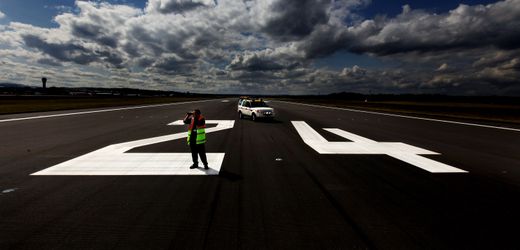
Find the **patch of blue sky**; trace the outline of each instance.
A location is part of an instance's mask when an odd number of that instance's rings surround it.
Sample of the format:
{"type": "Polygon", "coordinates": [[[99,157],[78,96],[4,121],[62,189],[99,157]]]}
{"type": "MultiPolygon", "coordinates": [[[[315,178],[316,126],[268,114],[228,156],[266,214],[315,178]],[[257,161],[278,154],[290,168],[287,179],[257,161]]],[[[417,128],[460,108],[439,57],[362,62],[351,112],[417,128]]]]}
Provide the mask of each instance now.
{"type": "MultiPolygon", "coordinates": [[[[0,9],[7,17],[1,20],[0,19],[0,24],[5,24],[9,22],[19,22],[29,24],[40,27],[49,28],[57,27],[59,25],[54,21],[54,17],[62,13],[67,12],[74,11],[76,8],[74,0],[0,0],[0,9]]],[[[128,5],[140,8],[144,8],[146,6],[147,0],[111,0],[109,1],[94,1],[97,2],[105,2],[113,4],[121,4],[128,5]]]]}
{"type": "Polygon", "coordinates": [[[53,27],[57,25],[53,22],[53,18],[59,13],[59,9],[52,8],[49,6],[73,6],[74,1],[68,0],[56,0],[52,1],[46,0],[22,0],[24,1],[16,0],[2,0],[0,3],[0,9],[7,17],[9,21],[15,22],[19,22],[33,25],[43,27],[53,27]]]}
{"type": "Polygon", "coordinates": [[[240,32],[240,34],[247,37],[247,36],[251,36],[255,34],[252,32],[240,32]]]}

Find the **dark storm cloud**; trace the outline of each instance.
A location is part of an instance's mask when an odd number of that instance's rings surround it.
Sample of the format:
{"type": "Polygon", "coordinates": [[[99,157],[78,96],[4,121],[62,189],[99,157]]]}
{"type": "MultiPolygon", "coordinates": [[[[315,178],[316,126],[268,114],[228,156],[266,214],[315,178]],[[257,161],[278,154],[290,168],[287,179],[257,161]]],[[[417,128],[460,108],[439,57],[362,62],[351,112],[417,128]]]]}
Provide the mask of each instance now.
{"type": "Polygon", "coordinates": [[[81,24],[74,22],[72,26],[71,25],[72,30],[72,34],[81,37],[89,38],[96,37],[99,35],[99,31],[101,30],[101,27],[97,25],[87,24],[81,24]]]}
{"type": "Polygon", "coordinates": [[[142,68],[147,68],[151,66],[154,62],[155,61],[151,58],[143,57],[139,58],[138,58],[136,62],[137,66],[141,67],[142,68]]]}
{"type": "Polygon", "coordinates": [[[402,14],[395,19],[386,22],[382,25],[378,24],[381,28],[376,34],[372,34],[365,42],[351,48],[354,52],[369,52],[384,55],[414,51],[427,52],[455,49],[469,49],[490,46],[506,50],[520,48],[520,35],[518,31],[520,24],[520,10],[518,1],[508,1],[486,6],[471,6],[461,5],[446,15],[437,15],[414,11],[402,14]]]}
{"type": "Polygon", "coordinates": [[[54,66],[60,66],[62,62],[73,62],[82,65],[86,65],[94,62],[103,61],[114,67],[121,68],[124,61],[122,57],[116,53],[114,53],[104,50],[97,50],[93,51],[84,47],[84,46],[70,42],[68,43],[50,43],[45,41],[44,39],[34,35],[23,35],[22,37],[26,46],[36,49],[54,58],[55,59],[44,58],[36,60],[39,63],[54,66]]]}
{"type": "Polygon", "coordinates": [[[95,41],[101,45],[107,46],[115,49],[118,45],[118,37],[114,34],[105,34],[102,32],[104,28],[100,25],[84,23],[73,23],[71,26],[72,31],[72,35],[77,36],[75,37],[83,38],[95,41]]]}
{"type": "Polygon", "coordinates": [[[123,66],[124,60],[119,54],[110,52],[108,51],[97,51],[94,53],[105,62],[112,66],[116,67],[117,68],[122,68],[123,66]]]}
{"type": "Polygon", "coordinates": [[[186,60],[177,56],[166,56],[168,57],[163,57],[153,63],[148,69],[153,72],[159,72],[163,74],[169,74],[192,75],[196,67],[196,61],[186,60]]]}
{"type": "Polygon", "coordinates": [[[54,18],[60,27],[47,29],[19,23],[0,27],[0,42],[15,49],[0,51],[0,57],[26,57],[28,61],[48,65],[66,64],[72,71],[87,68],[69,63],[85,65],[110,75],[114,72],[133,72],[109,79],[121,85],[133,75],[146,79],[152,87],[157,82],[167,87],[166,82],[187,88],[206,88],[210,91],[229,88],[284,93],[355,91],[392,92],[414,92],[487,93],[507,93],[519,89],[520,28],[520,0],[506,0],[487,5],[461,5],[451,11],[437,14],[404,6],[402,13],[396,16],[379,16],[372,19],[365,19],[352,13],[369,0],[264,0],[252,1],[218,0],[149,0],[145,9],[93,1],[76,1],[77,11],[58,15],[54,18]],[[324,58],[324,65],[339,68],[326,58],[339,51],[345,51],[369,56],[375,61],[392,61],[392,66],[381,66],[385,69],[374,69],[352,66],[355,62],[344,63],[350,66],[337,70],[316,67],[316,58],[324,58]]]}
{"type": "Polygon", "coordinates": [[[99,43],[100,44],[105,45],[112,48],[116,48],[118,46],[118,42],[117,38],[109,36],[101,36],[96,39],[99,43]]]}
{"type": "Polygon", "coordinates": [[[160,55],[165,51],[160,44],[162,42],[158,38],[154,37],[151,32],[144,27],[136,25],[133,25],[128,32],[129,42],[124,45],[124,50],[131,55],[136,56],[141,55],[147,52],[140,49],[140,47],[145,47],[156,56],[160,55]]]}
{"type": "Polygon", "coordinates": [[[80,45],[71,43],[49,43],[37,36],[33,35],[23,35],[22,37],[24,42],[26,46],[37,49],[48,55],[53,57],[58,60],[68,62],[72,62],[83,65],[93,62],[97,60],[95,55],[91,54],[87,49],[80,45]]]}
{"type": "Polygon", "coordinates": [[[262,79],[263,84],[283,80],[294,84],[313,85],[320,83],[322,87],[329,86],[332,90],[356,91],[434,93],[436,91],[455,94],[489,94],[489,91],[506,95],[515,86],[519,85],[518,63],[520,43],[518,28],[520,24],[520,0],[509,0],[485,6],[470,6],[462,5],[446,14],[434,14],[404,6],[401,14],[394,18],[378,17],[373,20],[366,20],[350,26],[327,23],[317,23],[310,34],[296,42],[292,58],[283,53],[263,53],[264,51],[249,52],[236,57],[226,68],[231,71],[238,71],[232,75],[243,81],[253,81],[253,79],[262,79]],[[362,54],[367,53],[390,60],[398,60],[402,62],[402,69],[369,70],[358,67],[346,68],[340,72],[316,71],[311,74],[308,68],[304,76],[284,78],[283,72],[288,69],[292,62],[299,62],[300,67],[313,59],[330,55],[341,50],[362,54]]]}
{"type": "Polygon", "coordinates": [[[53,59],[49,58],[41,58],[37,60],[37,63],[45,65],[56,66],[64,66],[61,63],[53,59]]]}
{"type": "Polygon", "coordinates": [[[249,56],[237,55],[237,57],[229,64],[227,68],[231,70],[236,70],[257,71],[264,71],[277,70],[281,70],[286,68],[285,66],[272,60],[260,58],[258,55],[254,54],[249,56]]]}
{"type": "Polygon", "coordinates": [[[264,32],[275,38],[286,40],[301,38],[311,33],[314,29],[316,25],[327,23],[328,19],[327,8],[329,7],[330,1],[324,0],[278,0],[271,5],[270,8],[271,14],[262,30],[264,32]]]}
{"type": "Polygon", "coordinates": [[[471,65],[475,68],[477,68],[496,67],[497,65],[501,65],[509,62],[514,60],[518,58],[520,58],[520,50],[513,50],[511,51],[498,51],[494,53],[483,54],[471,65]]]}
{"type": "Polygon", "coordinates": [[[122,50],[128,54],[129,56],[133,57],[137,57],[141,55],[142,54],[137,44],[136,43],[132,43],[128,42],[122,45],[122,50]]]}
{"type": "Polygon", "coordinates": [[[122,49],[129,54],[135,56],[151,54],[156,57],[160,57],[164,55],[173,54],[187,60],[195,60],[204,57],[210,58],[221,47],[220,43],[223,39],[222,33],[221,35],[212,27],[200,24],[195,25],[191,20],[184,20],[174,23],[170,26],[163,27],[163,23],[160,28],[153,27],[158,24],[153,19],[147,28],[142,24],[136,24],[131,26],[126,32],[127,41],[124,45],[122,49]]]}
{"type": "Polygon", "coordinates": [[[182,13],[188,11],[195,10],[196,8],[203,7],[209,5],[211,1],[210,2],[201,0],[197,1],[198,0],[150,0],[147,5],[148,11],[152,12],[156,11],[163,14],[174,13],[182,13]]]}
{"type": "Polygon", "coordinates": [[[58,65],[62,62],[73,62],[82,65],[86,65],[95,62],[102,61],[113,67],[119,68],[123,67],[124,59],[119,54],[104,50],[91,50],[81,45],[70,42],[68,43],[50,43],[45,41],[44,39],[34,35],[23,35],[22,37],[26,46],[36,49],[52,57],[57,60],[39,59],[38,62],[44,64],[48,64],[54,66],[58,65]]]}
{"type": "Polygon", "coordinates": [[[520,0],[507,0],[486,6],[482,5],[471,6],[461,5],[447,14],[433,14],[418,10],[411,10],[409,6],[404,6],[401,14],[394,18],[379,17],[373,20],[366,20],[355,26],[347,27],[318,26],[310,37],[300,43],[300,47],[306,54],[308,58],[328,56],[338,50],[345,50],[357,53],[371,53],[383,56],[401,53],[418,52],[425,53],[457,49],[462,50],[487,47],[491,46],[499,49],[508,50],[520,48],[520,34],[518,30],[520,26],[520,0]]]}
{"type": "Polygon", "coordinates": [[[311,59],[322,57],[325,57],[334,53],[341,50],[348,50],[352,46],[355,41],[355,37],[351,35],[347,32],[340,28],[324,25],[314,30],[314,31],[309,37],[298,44],[298,50],[303,52],[306,58],[311,59]]]}
{"type": "Polygon", "coordinates": [[[165,6],[160,8],[159,11],[162,13],[169,13],[176,12],[180,13],[186,11],[192,10],[198,7],[200,7],[205,6],[201,3],[199,3],[188,1],[181,1],[177,2],[172,0],[169,4],[165,6]]]}

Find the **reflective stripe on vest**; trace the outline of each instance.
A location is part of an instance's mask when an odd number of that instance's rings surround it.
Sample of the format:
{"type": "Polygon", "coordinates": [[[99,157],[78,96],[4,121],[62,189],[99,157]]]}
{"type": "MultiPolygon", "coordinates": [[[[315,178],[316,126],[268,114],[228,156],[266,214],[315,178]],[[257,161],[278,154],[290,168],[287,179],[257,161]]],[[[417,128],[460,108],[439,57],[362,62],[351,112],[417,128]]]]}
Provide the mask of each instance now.
{"type": "MultiPolygon", "coordinates": [[[[196,132],[196,144],[204,144],[206,141],[206,135],[205,130],[206,126],[205,125],[199,126],[200,125],[195,125],[195,120],[193,117],[192,119],[189,127],[187,141],[188,145],[190,145],[190,141],[193,127],[196,126],[194,131],[196,132]]],[[[198,119],[198,121],[200,121],[205,118],[203,117],[201,114],[198,119]]]]}

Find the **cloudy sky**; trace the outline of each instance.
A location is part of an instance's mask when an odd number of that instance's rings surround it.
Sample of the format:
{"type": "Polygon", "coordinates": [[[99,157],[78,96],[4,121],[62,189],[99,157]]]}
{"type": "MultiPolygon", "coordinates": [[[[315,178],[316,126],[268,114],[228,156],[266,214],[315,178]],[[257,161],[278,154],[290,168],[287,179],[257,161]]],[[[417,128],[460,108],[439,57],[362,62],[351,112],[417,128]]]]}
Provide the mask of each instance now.
{"type": "Polygon", "coordinates": [[[39,86],[39,79],[44,76],[49,78],[49,86],[85,87],[124,87],[214,93],[307,94],[323,94],[342,91],[368,93],[436,93],[458,95],[520,95],[520,0],[491,1],[477,0],[465,1],[289,0],[121,0],[99,1],[43,0],[0,0],[0,82],[20,83],[39,86]]]}

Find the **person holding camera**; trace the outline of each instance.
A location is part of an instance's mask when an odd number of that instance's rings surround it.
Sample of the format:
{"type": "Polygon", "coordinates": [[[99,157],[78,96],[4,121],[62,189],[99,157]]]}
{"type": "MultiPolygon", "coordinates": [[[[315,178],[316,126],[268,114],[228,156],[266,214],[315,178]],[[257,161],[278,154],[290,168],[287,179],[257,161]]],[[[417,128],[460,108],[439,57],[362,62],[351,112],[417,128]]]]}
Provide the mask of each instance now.
{"type": "Polygon", "coordinates": [[[192,112],[188,112],[184,120],[184,124],[189,124],[187,142],[190,147],[192,155],[193,164],[190,169],[198,168],[198,156],[200,155],[201,160],[204,166],[204,169],[209,169],[207,160],[206,155],[205,146],[206,140],[205,127],[205,118],[201,114],[200,109],[196,109],[192,112]]]}

